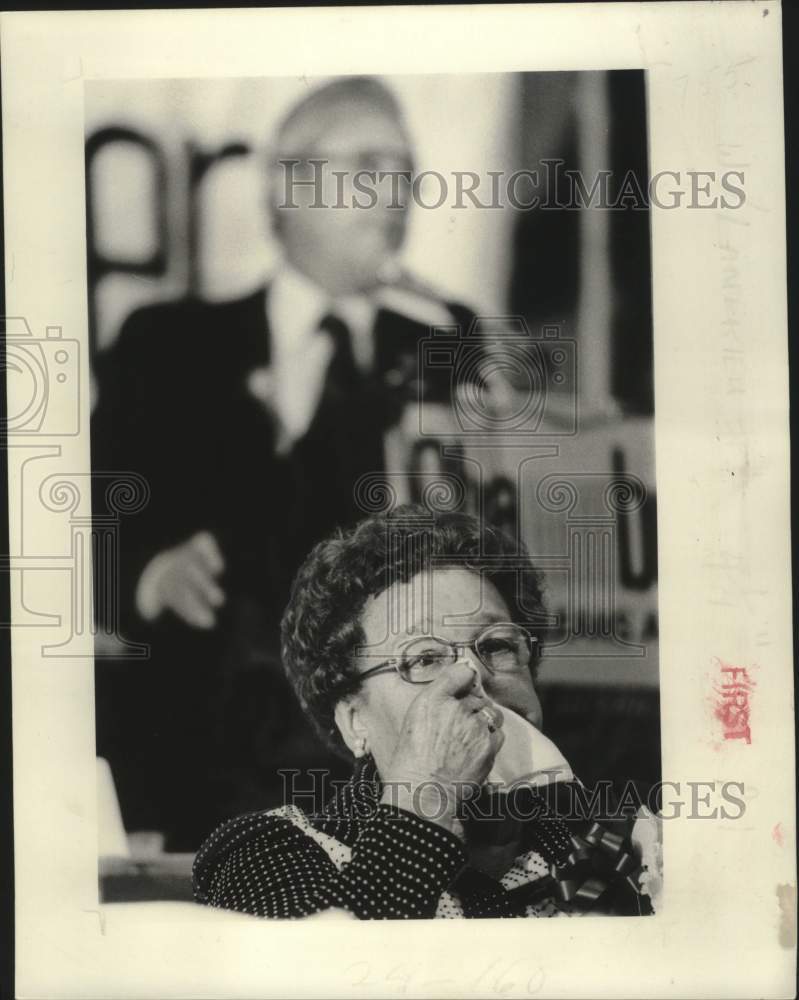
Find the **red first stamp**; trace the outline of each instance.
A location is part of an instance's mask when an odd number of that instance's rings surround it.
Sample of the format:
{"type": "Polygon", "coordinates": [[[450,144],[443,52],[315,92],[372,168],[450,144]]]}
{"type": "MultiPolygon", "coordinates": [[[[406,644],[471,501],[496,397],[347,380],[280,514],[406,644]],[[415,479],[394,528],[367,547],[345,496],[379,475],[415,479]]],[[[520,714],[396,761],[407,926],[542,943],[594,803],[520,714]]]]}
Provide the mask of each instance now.
{"type": "Polygon", "coordinates": [[[714,711],[715,717],[721,722],[723,729],[724,740],[734,740],[743,739],[747,744],[751,744],[750,711],[751,690],[756,686],[745,667],[733,666],[716,657],[721,673],[720,682],[715,688],[717,696],[714,711]]]}

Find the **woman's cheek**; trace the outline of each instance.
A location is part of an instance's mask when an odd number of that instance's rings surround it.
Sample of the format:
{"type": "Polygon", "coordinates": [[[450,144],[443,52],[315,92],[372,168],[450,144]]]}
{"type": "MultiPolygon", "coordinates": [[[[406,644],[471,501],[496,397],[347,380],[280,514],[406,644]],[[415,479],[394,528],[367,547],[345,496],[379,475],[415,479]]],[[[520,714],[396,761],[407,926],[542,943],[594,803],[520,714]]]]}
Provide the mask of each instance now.
{"type": "Polygon", "coordinates": [[[367,707],[368,719],[372,748],[376,755],[390,756],[396,749],[406,713],[413,699],[402,690],[393,689],[389,692],[381,692],[378,697],[373,697],[367,707]]]}
{"type": "Polygon", "coordinates": [[[538,728],[542,725],[543,717],[542,706],[531,680],[522,681],[510,681],[498,686],[495,692],[492,696],[499,705],[514,711],[525,718],[538,728]]]}

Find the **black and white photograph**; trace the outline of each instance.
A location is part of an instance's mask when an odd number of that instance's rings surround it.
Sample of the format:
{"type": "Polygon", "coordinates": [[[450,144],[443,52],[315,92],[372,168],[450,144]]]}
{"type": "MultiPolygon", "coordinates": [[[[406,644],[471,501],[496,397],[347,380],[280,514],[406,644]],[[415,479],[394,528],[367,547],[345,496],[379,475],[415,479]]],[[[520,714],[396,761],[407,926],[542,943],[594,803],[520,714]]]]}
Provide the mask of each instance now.
{"type": "Polygon", "coordinates": [[[404,77],[341,76],[322,80],[147,81],[87,87],[87,237],[93,373],[92,456],[94,518],[105,527],[120,488],[139,493],[140,509],[122,511],[97,572],[96,746],[112,803],[118,800],[127,858],[100,858],[104,899],[177,892],[178,855],[194,862],[194,897],[208,905],[274,917],[300,917],[334,906],[358,917],[552,916],[584,911],[650,914],[658,859],[643,874],[640,840],[656,852],[660,768],[651,298],[645,73],[623,71],[404,77]]]}
{"type": "Polygon", "coordinates": [[[6,14],[2,19],[9,496],[17,992],[24,997],[467,996],[788,996],[796,952],[794,730],[788,532],[788,402],[779,4],[521,5],[6,14]]]}

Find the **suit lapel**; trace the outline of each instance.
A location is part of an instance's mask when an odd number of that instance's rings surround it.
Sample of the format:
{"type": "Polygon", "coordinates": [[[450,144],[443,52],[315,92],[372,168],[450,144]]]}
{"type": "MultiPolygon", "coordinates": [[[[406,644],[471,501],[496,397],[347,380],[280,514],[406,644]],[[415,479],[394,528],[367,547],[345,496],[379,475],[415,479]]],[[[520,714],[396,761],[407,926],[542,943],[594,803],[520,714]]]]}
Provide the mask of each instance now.
{"type": "Polygon", "coordinates": [[[429,334],[428,328],[422,324],[385,308],[380,308],[376,314],[374,331],[375,343],[375,373],[379,378],[397,369],[404,370],[412,361],[414,373],[416,371],[419,342],[429,334]]]}
{"type": "Polygon", "coordinates": [[[239,329],[241,340],[241,355],[244,366],[248,368],[268,366],[272,355],[271,342],[271,334],[269,329],[267,307],[269,288],[260,287],[256,292],[232,305],[231,330],[239,329]]]}

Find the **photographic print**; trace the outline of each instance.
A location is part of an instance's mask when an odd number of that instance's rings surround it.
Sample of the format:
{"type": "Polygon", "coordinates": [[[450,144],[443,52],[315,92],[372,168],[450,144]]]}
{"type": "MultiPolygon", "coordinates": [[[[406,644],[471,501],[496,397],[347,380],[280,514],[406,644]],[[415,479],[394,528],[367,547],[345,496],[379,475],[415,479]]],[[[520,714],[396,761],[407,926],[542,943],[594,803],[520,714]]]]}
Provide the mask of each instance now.
{"type": "Polygon", "coordinates": [[[787,404],[778,6],[643,5],[638,14],[614,4],[594,9],[559,6],[400,8],[7,15],[4,21],[4,127],[7,242],[6,300],[17,910],[20,996],[337,995],[346,996],[787,995],[796,951],[792,769],[793,725],[787,537],[787,404]],[[47,969],[31,961],[42,933],[64,958],[47,969]],[[44,803],[52,805],[58,848],[40,844],[44,803]],[[710,66],[702,38],[724,37],[724,60],[710,66]],[[730,875],[758,857],[748,895],[730,875]]]}
{"type": "MultiPolygon", "coordinates": [[[[423,820],[432,795],[433,836],[457,822],[478,843],[511,840],[485,892],[514,888],[515,870],[563,863],[574,883],[573,835],[587,852],[595,821],[635,821],[640,807],[656,803],[660,773],[657,641],[657,549],[645,74],[622,72],[262,81],[163,81],[90,87],[87,92],[87,236],[94,398],[92,417],[93,537],[105,530],[107,566],[96,568],[98,643],[96,670],[98,753],[115,788],[125,829],[174,888],[176,854],[195,853],[225,819],[238,853],[195,868],[195,892],[205,901],[235,909],[238,890],[214,888],[218,869],[244,855],[236,815],[245,814],[268,869],[271,835],[298,828],[327,829],[350,783],[370,788],[377,812],[335,848],[355,850],[374,823],[392,846],[407,812],[382,814],[379,801],[403,794],[423,820]],[[465,817],[457,783],[481,785],[497,767],[517,794],[539,762],[541,732],[576,768],[556,791],[580,796],[564,814],[562,851],[526,849],[525,826],[555,829],[555,819],[522,821],[527,803],[503,821],[465,817]],[[397,737],[407,713],[437,677],[472,667],[477,695],[456,689],[435,713],[436,730],[457,706],[506,738],[479,762],[445,763],[451,748],[412,747],[397,737]],[[400,668],[373,682],[377,701],[359,692],[357,676],[385,656],[362,649],[367,610],[383,600],[408,605],[387,613],[379,646],[400,668]],[[355,737],[340,727],[345,706],[366,714],[355,737]],[[422,774],[383,781],[407,754],[422,774]],[[113,508],[125,485],[141,509],[113,508]],[[491,663],[508,656],[510,686],[491,663]],[[439,818],[445,795],[458,800],[439,818]],[[334,653],[342,628],[352,636],[334,653]],[[448,596],[458,578],[468,591],[448,596]]],[[[318,901],[283,910],[273,871],[254,887],[259,915],[292,916],[324,908],[337,870],[302,888],[318,901]]],[[[439,879],[418,911],[395,906],[362,916],[435,915],[445,894],[452,914],[481,915],[479,901],[465,913],[458,889],[439,879]]],[[[551,882],[548,916],[580,890],[551,882]]],[[[120,891],[120,863],[105,861],[109,896],[120,891]]],[[[621,839],[614,863],[629,852],[626,878],[641,862],[621,839]]],[[[585,894],[612,898],[617,890],[602,879],[585,894]]],[[[513,813],[508,792],[496,785],[496,809],[513,813]]],[[[468,866],[455,837],[453,865],[468,866]]],[[[649,913],[649,898],[622,904],[649,913]]],[[[596,876],[582,857],[582,884],[596,876]]]]}

